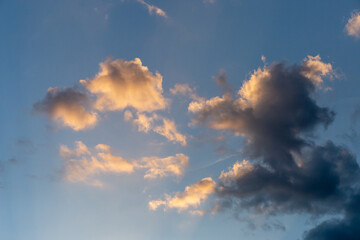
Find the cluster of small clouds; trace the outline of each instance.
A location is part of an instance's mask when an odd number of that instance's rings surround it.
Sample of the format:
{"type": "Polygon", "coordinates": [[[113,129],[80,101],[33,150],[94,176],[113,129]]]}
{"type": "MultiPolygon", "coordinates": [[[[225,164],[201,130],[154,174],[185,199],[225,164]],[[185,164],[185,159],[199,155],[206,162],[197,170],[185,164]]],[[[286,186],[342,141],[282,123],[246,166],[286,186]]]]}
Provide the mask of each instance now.
{"type": "Polygon", "coordinates": [[[163,79],[162,75],[157,72],[154,74],[149,71],[148,67],[144,66],[139,58],[129,61],[121,59],[113,60],[109,58],[104,62],[100,63],[100,70],[95,77],[80,81],[83,90],[72,88],[49,88],[45,98],[34,105],[34,111],[47,114],[50,119],[56,121],[60,126],[72,128],[74,131],[86,130],[93,127],[99,122],[100,114],[109,111],[122,111],[126,109],[131,109],[135,112],[136,118],[130,110],[125,110],[125,120],[132,123],[137,126],[139,131],[146,132],[152,131],[165,137],[170,141],[176,143],[187,144],[187,137],[179,132],[174,121],[153,112],[160,110],[164,110],[168,105],[169,101],[163,95],[162,83],[163,79]],[[91,100],[93,96],[96,100],[91,100]]]}
{"type": "Polygon", "coordinates": [[[203,213],[229,209],[238,213],[250,212],[268,215],[283,213],[305,213],[315,216],[322,216],[343,213],[343,218],[326,221],[307,232],[303,237],[308,240],[317,239],[351,239],[347,236],[358,236],[357,224],[360,218],[357,210],[360,205],[359,191],[356,186],[359,179],[360,169],[355,157],[347,148],[336,144],[329,140],[319,146],[305,136],[315,130],[319,125],[328,126],[334,119],[335,113],[328,108],[319,106],[314,98],[315,92],[323,87],[324,79],[337,77],[331,64],[322,62],[320,56],[307,56],[300,65],[287,66],[282,63],[276,63],[255,70],[243,84],[235,96],[226,81],[226,74],[220,73],[216,79],[224,94],[209,99],[197,98],[189,104],[188,111],[193,114],[193,124],[206,126],[211,129],[224,130],[247,139],[244,153],[249,160],[235,163],[228,171],[222,171],[217,181],[206,178],[208,189],[203,191],[191,189],[198,189],[204,179],[197,183],[186,188],[184,192],[176,193],[172,196],[166,195],[164,200],[149,201],[149,209],[154,210],[161,206],[165,209],[174,208],[180,211],[188,210],[192,213],[203,213]],[[213,208],[206,210],[199,209],[201,203],[212,195],[217,201],[213,208]]]}
{"type": "Polygon", "coordinates": [[[93,179],[99,174],[112,173],[118,174],[125,173],[129,174],[138,169],[144,169],[145,173],[144,178],[149,179],[161,178],[171,176],[181,177],[184,173],[188,165],[188,157],[184,154],[177,154],[174,156],[169,156],[164,158],[156,157],[144,157],[139,160],[127,160],[120,156],[113,154],[109,145],[99,144],[90,150],[83,142],[77,141],[74,148],[72,149],[65,145],[60,145],[59,154],[65,161],[64,177],[67,181],[74,182],[82,182],[90,185],[101,186],[104,184],[97,179],[93,179]]]}

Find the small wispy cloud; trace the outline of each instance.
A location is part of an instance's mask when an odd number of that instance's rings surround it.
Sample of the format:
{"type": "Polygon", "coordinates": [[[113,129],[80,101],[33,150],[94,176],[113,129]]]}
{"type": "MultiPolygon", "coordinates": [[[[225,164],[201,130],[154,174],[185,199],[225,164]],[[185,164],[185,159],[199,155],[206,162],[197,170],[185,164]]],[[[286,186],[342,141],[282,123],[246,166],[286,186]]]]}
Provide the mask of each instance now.
{"type": "Polygon", "coordinates": [[[137,0],[137,2],[141,3],[143,5],[148,9],[149,13],[150,14],[152,15],[153,14],[166,18],[168,17],[165,11],[158,7],[150,4],[146,2],[143,0],[137,0]]]}

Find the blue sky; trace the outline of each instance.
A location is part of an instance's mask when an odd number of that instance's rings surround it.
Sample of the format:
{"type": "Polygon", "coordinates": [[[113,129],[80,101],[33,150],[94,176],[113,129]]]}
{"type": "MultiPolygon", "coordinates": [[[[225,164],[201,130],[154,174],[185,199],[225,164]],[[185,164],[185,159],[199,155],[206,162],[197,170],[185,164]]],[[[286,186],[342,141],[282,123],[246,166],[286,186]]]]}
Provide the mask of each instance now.
{"type": "Polygon", "coordinates": [[[1,87],[0,190],[0,239],[11,240],[73,239],[77,240],[166,239],[321,239],[319,231],[307,232],[321,224],[341,234],[341,227],[325,223],[327,219],[344,220],[349,228],[347,238],[357,232],[350,227],[358,221],[348,213],[358,193],[358,172],[351,181],[342,177],[350,174],[345,166],[349,161],[357,171],[359,118],[360,30],[359,1],[214,0],[210,1],[118,0],[10,1],[0,0],[1,87]],[[245,176],[255,175],[249,181],[250,185],[261,178],[254,169],[260,168],[276,173],[286,169],[287,178],[292,179],[291,173],[307,176],[296,180],[307,186],[300,190],[284,187],[293,182],[279,183],[270,186],[259,184],[268,190],[243,192],[245,176]],[[315,191],[309,187],[329,175],[307,172],[306,164],[319,161],[328,167],[338,164],[331,173],[337,180],[333,192],[319,198],[317,194],[328,187],[324,182],[315,191]],[[298,166],[296,171],[289,171],[274,152],[276,147],[283,149],[298,166]],[[311,211],[292,197],[303,197],[311,204],[311,211]],[[244,204],[261,196],[267,200],[262,202],[244,204]],[[326,151],[324,159],[318,160],[319,151],[326,151]],[[279,203],[279,192],[288,198],[279,203]],[[269,98],[274,104],[259,101],[269,98]],[[312,101],[300,104],[305,97],[312,101]],[[279,131],[272,130],[269,126],[279,127],[279,131]],[[248,116],[246,109],[256,114],[248,116]],[[343,196],[344,188],[351,192],[343,196]],[[253,124],[246,116],[255,118],[253,124]],[[274,117],[270,111],[279,111],[274,117]],[[319,204],[325,208],[318,211],[319,204]],[[334,145],[325,145],[330,140],[334,145]],[[281,167],[274,165],[278,160],[281,167]]]}

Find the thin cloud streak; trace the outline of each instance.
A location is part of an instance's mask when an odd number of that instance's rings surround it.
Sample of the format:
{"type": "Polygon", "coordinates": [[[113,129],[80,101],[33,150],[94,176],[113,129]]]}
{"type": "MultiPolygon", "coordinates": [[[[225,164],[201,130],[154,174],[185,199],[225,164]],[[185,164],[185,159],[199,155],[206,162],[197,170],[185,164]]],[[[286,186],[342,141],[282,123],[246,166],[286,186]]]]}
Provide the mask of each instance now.
{"type": "Polygon", "coordinates": [[[148,10],[150,15],[154,14],[162,17],[166,18],[168,17],[165,11],[158,7],[150,4],[146,2],[143,0],[137,0],[137,2],[138,2],[145,6],[148,10]]]}

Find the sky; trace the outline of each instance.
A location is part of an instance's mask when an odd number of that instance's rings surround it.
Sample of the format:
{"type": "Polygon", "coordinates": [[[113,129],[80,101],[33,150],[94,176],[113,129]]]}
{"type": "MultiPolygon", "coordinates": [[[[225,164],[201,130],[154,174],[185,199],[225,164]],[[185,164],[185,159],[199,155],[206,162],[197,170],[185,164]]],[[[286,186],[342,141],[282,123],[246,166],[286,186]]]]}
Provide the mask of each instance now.
{"type": "Polygon", "coordinates": [[[176,1],[154,0],[10,0],[0,0],[0,71],[2,75],[0,90],[0,240],[177,240],[256,239],[352,240],[360,237],[360,170],[358,157],[360,153],[360,81],[360,0],[339,1],[235,0],[198,0],[176,1]]]}

